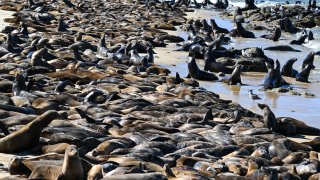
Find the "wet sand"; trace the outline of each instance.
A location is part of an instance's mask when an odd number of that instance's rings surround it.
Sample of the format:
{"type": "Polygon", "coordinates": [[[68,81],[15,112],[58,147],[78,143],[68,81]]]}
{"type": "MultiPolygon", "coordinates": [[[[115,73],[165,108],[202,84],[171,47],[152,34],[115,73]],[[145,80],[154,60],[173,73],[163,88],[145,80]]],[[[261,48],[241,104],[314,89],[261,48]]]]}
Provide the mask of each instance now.
{"type": "MultiPolygon", "coordinates": [[[[320,115],[319,111],[320,103],[320,93],[319,89],[320,85],[320,57],[316,55],[314,63],[317,69],[311,72],[309,79],[310,83],[303,83],[297,82],[292,78],[285,78],[285,80],[291,84],[295,91],[301,94],[300,96],[292,95],[292,92],[284,93],[279,93],[275,90],[269,91],[261,91],[262,85],[265,75],[265,73],[244,73],[242,77],[242,82],[247,85],[242,86],[234,85],[229,85],[218,82],[200,82],[203,87],[218,94],[224,99],[231,100],[256,113],[261,114],[261,110],[257,108],[257,103],[264,103],[270,106],[277,117],[292,117],[303,121],[309,125],[320,128],[320,115]],[[262,99],[258,101],[254,101],[250,99],[248,90],[253,89],[254,93],[258,94],[262,99]],[[316,97],[308,97],[304,95],[306,92],[314,94],[316,97]]],[[[175,44],[171,44],[165,48],[156,48],[157,56],[155,62],[163,65],[171,70],[172,74],[178,72],[183,77],[187,76],[187,52],[182,52],[172,51],[177,48],[175,44]]],[[[313,50],[318,51],[318,47],[320,43],[320,33],[315,35],[316,40],[307,43],[301,46],[297,45],[292,45],[292,47],[303,52],[288,52],[264,51],[267,56],[273,59],[278,59],[282,66],[289,58],[298,58],[298,61],[294,64],[294,68],[300,71],[302,62],[309,52],[313,50]]],[[[292,35],[283,33],[279,42],[274,42],[260,38],[252,39],[236,38],[232,38],[232,43],[223,47],[229,48],[233,47],[240,49],[250,47],[260,47],[264,48],[269,46],[280,45],[288,45],[290,41],[297,38],[300,34],[292,35]]],[[[195,10],[195,12],[187,13],[187,18],[202,18],[209,19],[214,18],[219,26],[232,30],[233,26],[231,19],[219,16],[222,11],[219,12],[210,10],[195,10]]],[[[178,31],[171,31],[187,39],[187,33],[178,29],[178,31]]],[[[263,34],[270,33],[265,31],[253,31],[258,38],[263,34]]],[[[201,60],[197,62],[199,66],[203,65],[201,60]]],[[[320,28],[315,28],[317,32],[320,28]]]]}

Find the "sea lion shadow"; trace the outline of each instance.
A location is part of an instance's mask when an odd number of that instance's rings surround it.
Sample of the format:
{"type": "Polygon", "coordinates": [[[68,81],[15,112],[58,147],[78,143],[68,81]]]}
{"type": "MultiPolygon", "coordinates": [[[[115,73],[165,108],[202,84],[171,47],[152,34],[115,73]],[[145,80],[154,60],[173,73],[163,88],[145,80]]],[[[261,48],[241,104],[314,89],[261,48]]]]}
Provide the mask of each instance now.
{"type": "Polygon", "coordinates": [[[310,139],[306,138],[306,136],[301,134],[295,134],[297,135],[290,136],[288,137],[296,138],[305,139],[309,140],[310,139]]]}

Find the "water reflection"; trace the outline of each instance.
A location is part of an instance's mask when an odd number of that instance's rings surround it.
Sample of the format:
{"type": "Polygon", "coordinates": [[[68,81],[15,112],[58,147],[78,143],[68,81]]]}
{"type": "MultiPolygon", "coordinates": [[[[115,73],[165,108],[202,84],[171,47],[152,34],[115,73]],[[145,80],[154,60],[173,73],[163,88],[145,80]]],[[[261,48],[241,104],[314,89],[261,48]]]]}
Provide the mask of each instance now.
{"type": "MultiPolygon", "coordinates": [[[[201,86],[220,95],[221,98],[231,100],[256,113],[261,114],[261,110],[257,107],[257,103],[263,103],[269,105],[277,117],[281,117],[285,116],[292,117],[302,120],[310,125],[320,128],[320,115],[319,111],[320,103],[320,93],[319,89],[320,81],[320,57],[316,55],[314,62],[317,69],[311,72],[309,80],[313,83],[308,84],[296,82],[294,78],[285,78],[286,81],[290,83],[294,90],[302,94],[301,96],[295,96],[290,93],[280,93],[273,91],[261,91],[262,85],[265,75],[265,73],[244,73],[242,76],[242,83],[247,84],[242,86],[234,85],[230,85],[218,82],[200,82],[201,86]],[[253,89],[253,92],[262,98],[261,100],[254,100],[250,99],[248,90],[253,89]],[[317,95],[313,98],[309,98],[303,95],[306,91],[317,95]]],[[[303,46],[292,46],[293,48],[303,51],[301,52],[286,52],[264,51],[267,56],[273,59],[279,59],[282,66],[289,58],[298,58],[298,61],[294,64],[294,68],[300,71],[302,62],[309,52],[313,50],[320,51],[316,49],[319,45],[315,46],[312,44],[320,44],[320,28],[313,29],[314,34],[317,39],[313,43],[308,43],[303,46]]],[[[250,47],[259,47],[263,48],[276,45],[288,45],[291,40],[296,38],[298,35],[291,35],[283,33],[280,41],[276,42],[266,40],[261,38],[251,39],[238,38],[234,39],[232,44],[225,46],[227,48],[235,47],[239,49],[250,47]]],[[[183,77],[187,77],[187,65],[185,61],[187,57],[184,55],[170,63],[177,64],[174,66],[167,66],[174,75],[177,71],[183,77]]],[[[213,17],[220,26],[229,29],[233,26],[231,20],[219,18],[218,16],[213,17]]],[[[181,35],[185,38],[187,38],[187,33],[182,31],[178,31],[179,35],[181,35]]],[[[262,31],[259,32],[255,31],[257,37],[268,32],[262,31]]],[[[159,63],[161,64],[161,59],[159,59],[159,63]]]]}

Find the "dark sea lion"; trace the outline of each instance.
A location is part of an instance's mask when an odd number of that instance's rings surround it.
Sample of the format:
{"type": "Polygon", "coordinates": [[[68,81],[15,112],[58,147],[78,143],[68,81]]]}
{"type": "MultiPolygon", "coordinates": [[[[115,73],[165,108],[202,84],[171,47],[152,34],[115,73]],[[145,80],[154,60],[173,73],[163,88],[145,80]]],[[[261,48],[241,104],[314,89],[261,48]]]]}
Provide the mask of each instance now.
{"type": "Polygon", "coordinates": [[[293,59],[289,59],[283,66],[281,71],[281,75],[289,77],[291,77],[295,78],[298,73],[298,71],[292,68],[294,67],[292,67],[293,65],[297,60],[297,58],[291,58],[293,59]]]}
{"type": "Polygon", "coordinates": [[[297,40],[292,40],[290,43],[290,44],[301,45],[303,44],[308,36],[309,35],[304,35],[300,36],[297,40]]]}
{"type": "Polygon", "coordinates": [[[268,105],[264,104],[262,104],[258,103],[258,107],[262,110],[263,110],[263,119],[265,126],[273,131],[276,131],[276,128],[278,124],[278,122],[274,114],[270,109],[268,105]]]}
{"type": "Polygon", "coordinates": [[[240,11],[245,11],[249,10],[258,9],[258,7],[253,3],[256,1],[252,0],[245,0],[245,7],[240,9],[242,10],[240,11]]]}
{"type": "Polygon", "coordinates": [[[288,17],[284,17],[286,18],[282,19],[279,21],[281,30],[285,30],[283,31],[288,32],[294,34],[300,31],[301,30],[293,26],[292,22],[291,21],[288,17]]]}
{"type": "Polygon", "coordinates": [[[236,28],[234,29],[230,32],[232,34],[230,35],[236,37],[251,38],[255,38],[255,36],[253,32],[248,31],[243,27],[241,22],[237,21],[236,24],[236,28]]]}
{"type": "Polygon", "coordinates": [[[233,69],[229,68],[218,62],[216,62],[213,51],[209,48],[208,48],[205,53],[204,58],[205,63],[204,68],[205,71],[210,70],[208,71],[215,72],[221,72],[227,74],[231,74],[233,71],[233,69]]]}
{"type": "Polygon", "coordinates": [[[19,152],[33,147],[37,145],[42,131],[51,121],[58,117],[58,113],[55,111],[48,111],[37,118],[19,130],[1,139],[0,140],[0,152],[7,153],[19,152]]]}
{"type": "Polygon", "coordinates": [[[309,64],[313,65],[315,54],[315,53],[313,50],[312,53],[311,51],[303,61],[302,65],[302,69],[303,69],[309,64]]]}
{"type": "Polygon", "coordinates": [[[216,23],[214,19],[210,19],[211,27],[213,31],[215,30],[220,33],[223,33],[228,34],[229,32],[227,29],[219,27],[216,23]]]}
{"type": "Polygon", "coordinates": [[[245,23],[244,18],[242,14],[241,8],[237,6],[235,10],[233,21],[236,22],[244,23],[244,21],[245,23]]]}
{"type": "Polygon", "coordinates": [[[200,59],[202,59],[204,56],[204,47],[201,45],[197,43],[198,44],[195,44],[191,45],[189,49],[189,53],[188,56],[193,57],[200,59]]]}
{"type": "Polygon", "coordinates": [[[281,29],[280,28],[276,28],[273,34],[262,35],[261,37],[267,39],[275,41],[278,41],[281,36],[281,29]]]}
{"type": "Polygon", "coordinates": [[[42,59],[43,55],[47,50],[46,48],[43,48],[33,53],[31,58],[30,62],[32,66],[41,66],[47,68],[52,71],[55,71],[55,67],[42,59]]]}
{"type": "Polygon", "coordinates": [[[315,66],[311,64],[308,64],[301,72],[296,75],[296,79],[297,81],[309,83],[308,79],[310,74],[311,70],[315,69],[315,66]]]}
{"type": "Polygon", "coordinates": [[[188,67],[189,75],[193,78],[200,80],[210,81],[214,81],[218,80],[218,77],[211,73],[206,72],[199,69],[199,67],[197,66],[195,58],[191,57],[189,57],[190,62],[188,63],[188,67]]]}
{"type": "Polygon", "coordinates": [[[232,73],[230,77],[224,80],[222,80],[222,81],[227,83],[231,85],[235,85],[238,84],[242,85],[241,78],[241,70],[243,65],[236,65],[236,66],[232,73]]]}
{"type": "Polygon", "coordinates": [[[272,46],[264,48],[264,50],[275,51],[287,51],[298,52],[302,52],[299,50],[297,50],[287,45],[275,45],[277,46],[272,46]]]}
{"type": "Polygon", "coordinates": [[[314,36],[312,31],[310,30],[308,34],[308,40],[314,40],[314,36]]]}
{"type": "Polygon", "coordinates": [[[320,149],[320,138],[318,137],[316,137],[316,138],[312,140],[309,142],[302,143],[312,147],[314,151],[319,151],[320,149]]]}
{"type": "Polygon", "coordinates": [[[27,89],[27,87],[25,81],[25,77],[22,76],[24,75],[18,74],[17,74],[15,78],[14,85],[13,83],[12,90],[13,94],[16,96],[20,95],[21,91],[26,91],[27,89]]]}
{"type": "MultiPolygon", "coordinates": [[[[264,80],[263,87],[266,89],[270,89],[274,88],[274,81],[276,77],[276,72],[273,66],[269,67],[267,74],[264,80]]],[[[265,64],[269,64],[269,65],[271,64],[267,63],[265,64]]]]}

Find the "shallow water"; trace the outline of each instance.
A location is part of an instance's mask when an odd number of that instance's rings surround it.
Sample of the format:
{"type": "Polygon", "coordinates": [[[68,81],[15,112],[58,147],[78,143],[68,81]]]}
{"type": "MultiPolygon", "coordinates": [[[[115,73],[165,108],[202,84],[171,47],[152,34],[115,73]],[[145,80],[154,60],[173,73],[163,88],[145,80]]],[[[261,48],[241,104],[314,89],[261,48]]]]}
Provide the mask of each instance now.
{"type": "MultiPolygon", "coordinates": [[[[316,70],[311,72],[309,79],[310,83],[299,83],[291,78],[285,78],[291,85],[294,89],[294,91],[301,93],[301,96],[292,95],[291,92],[285,93],[279,93],[275,91],[261,91],[263,81],[266,73],[245,73],[242,77],[242,82],[247,85],[242,86],[234,85],[229,85],[218,82],[200,82],[201,86],[220,95],[224,99],[228,99],[240,104],[244,107],[256,113],[261,114],[261,112],[257,107],[256,103],[263,103],[268,104],[277,117],[287,116],[302,120],[309,125],[320,128],[320,93],[319,89],[320,85],[320,57],[316,55],[314,63],[317,68],[316,70]],[[249,89],[253,89],[254,93],[259,95],[262,99],[255,101],[249,98],[249,89]],[[303,94],[306,92],[313,93],[316,97],[307,97],[303,94]]],[[[319,51],[320,43],[320,27],[311,29],[316,40],[311,41],[301,46],[297,45],[292,45],[292,47],[303,52],[286,52],[264,51],[267,56],[273,59],[278,59],[282,65],[290,58],[298,58],[298,61],[294,64],[294,68],[301,72],[301,63],[310,51],[319,51]]],[[[239,49],[250,47],[260,47],[264,48],[270,46],[283,44],[288,45],[290,41],[297,38],[300,34],[292,35],[283,33],[279,42],[274,42],[260,38],[252,39],[234,38],[232,43],[223,47],[229,48],[232,47],[239,49]]],[[[187,53],[175,55],[175,52],[170,52],[170,63],[162,61],[161,58],[155,61],[162,64],[171,70],[172,74],[178,72],[183,77],[187,76],[187,53]],[[175,64],[175,66],[168,65],[170,64],[175,64]]],[[[232,30],[233,24],[230,19],[222,18],[216,15],[216,12],[212,12],[213,16],[210,18],[214,18],[219,26],[232,30]]],[[[254,31],[256,37],[258,37],[269,32],[263,31],[254,31]]],[[[187,37],[187,33],[180,31],[176,32],[183,37],[187,37]]],[[[195,14],[199,17],[201,13],[197,12],[195,14]]],[[[197,64],[201,67],[201,62],[197,64]]]]}

